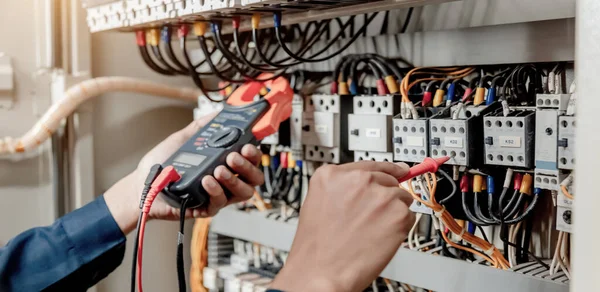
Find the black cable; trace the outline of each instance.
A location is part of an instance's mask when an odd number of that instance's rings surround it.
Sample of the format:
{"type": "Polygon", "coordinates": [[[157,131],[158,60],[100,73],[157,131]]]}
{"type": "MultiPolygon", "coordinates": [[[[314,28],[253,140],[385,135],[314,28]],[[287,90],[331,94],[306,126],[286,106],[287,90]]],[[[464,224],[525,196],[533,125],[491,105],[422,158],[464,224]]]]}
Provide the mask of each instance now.
{"type": "MultiPolygon", "coordinates": [[[[285,44],[282,39],[280,30],[280,26],[276,25],[275,28],[275,35],[280,46],[286,53],[294,59],[298,61],[309,63],[320,62],[327,60],[336,56],[342,52],[350,46],[359,37],[361,33],[365,32],[368,26],[376,16],[377,16],[378,12],[374,12],[371,16],[367,17],[366,21],[356,34],[343,46],[337,51],[329,56],[313,59],[317,54],[313,55],[308,58],[304,58],[300,56],[294,54],[285,44]]],[[[326,48],[326,49],[334,43],[330,42],[326,48]]],[[[280,15],[277,17],[281,17],[280,15]]]]}
{"type": "Polygon", "coordinates": [[[147,48],[148,47],[144,45],[142,46],[138,46],[140,54],[145,64],[158,74],[170,76],[174,75],[174,73],[170,72],[167,70],[157,65],[151,58],[148,52],[147,48]]]}
{"type": "Polygon", "coordinates": [[[448,196],[441,200],[439,202],[440,205],[443,205],[449,200],[456,194],[458,189],[456,184],[455,182],[449,174],[440,168],[438,171],[440,173],[451,183],[452,187],[452,191],[449,196],[448,196]]]}
{"type": "Polygon", "coordinates": [[[508,214],[507,213],[506,218],[511,218],[515,216],[518,212],[521,207],[521,204],[525,195],[524,193],[520,193],[517,200],[515,204],[508,214]]]}
{"type": "MultiPolygon", "coordinates": [[[[508,232],[502,232],[502,229],[500,233],[500,238],[504,243],[505,247],[506,245],[514,247],[518,250],[521,248],[520,246],[509,242],[507,235],[508,232]]],[[[533,257],[537,263],[546,268],[547,269],[549,269],[549,266],[542,261],[536,256],[531,252],[527,249],[527,253],[533,257]]],[[[509,224],[510,223],[504,221],[504,213],[501,207],[500,221],[501,219],[501,229],[507,228],[507,224],[509,224]]],[[[540,195],[536,193],[533,200],[537,202],[536,198],[540,195]]],[[[529,212],[524,212],[525,216],[529,215],[529,212]]],[[[531,205],[535,205],[533,201],[532,201],[531,205]]],[[[519,220],[520,221],[523,219],[519,220]]]]}
{"type": "Polygon", "coordinates": [[[474,194],[474,208],[476,217],[480,220],[489,224],[493,224],[497,223],[492,219],[487,217],[483,214],[480,204],[478,202],[478,198],[481,193],[477,192],[475,193],[474,194]]]}
{"type": "Polygon", "coordinates": [[[163,66],[167,68],[167,70],[173,74],[173,75],[177,74],[186,75],[189,73],[185,71],[183,71],[170,65],[164,58],[162,54],[158,45],[154,46],[152,44],[151,49],[155,57],[163,66]]]}
{"type": "Polygon", "coordinates": [[[410,7],[407,14],[406,19],[402,27],[401,32],[401,33],[405,33],[407,30],[408,26],[410,23],[412,16],[414,8],[415,7],[410,7]]]}
{"type": "MultiPolygon", "coordinates": [[[[275,79],[285,74],[285,69],[279,73],[272,76],[268,78],[262,79],[257,79],[253,76],[246,74],[241,68],[237,66],[236,62],[232,59],[232,55],[226,48],[221,38],[220,27],[219,23],[214,23],[212,27],[213,27],[213,32],[215,36],[217,45],[225,57],[231,65],[244,79],[236,79],[230,78],[222,74],[216,67],[210,58],[206,59],[211,69],[219,78],[232,83],[245,83],[250,79],[254,81],[262,82],[275,79]]],[[[201,49],[205,55],[208,54],[208,49],[206,43],[205,37],[201,35],[197,37],[200,44],[201,49]]]]}
{"type": "Polygon", "coordinates": [[[140,229],[143,213],[140,209],[140,212],[136,228],[136,233],[134,241],[133,252],[132,260],[131,279],[131,287],[130,291],[135,292],[136,290],[136,282],[137,260],[138,253],[139,239],[140,229]]]}
{"type": "Polygon", "coordinates": [[[533,220],[533,216],[528,216],[526,220],[524,222],[525,227],[523,233],[522,249],[521,254],[518,255],[518,259],[522,262],[528,262],[528,257],[526,256],[530,253],[529,248],[530,244],[533,225],[532,218],[533,220]]]}
{"type": "Polygon", "coordinates": [[[427,242],[431,241],[431,231],[433,227],[433,220],[432,216],[428,216],[427,229],[426,227],[427,232],[425,236],[425,240],[423,241],[427,242]]]}
{"type": "Polygon", "coordinates": [[[487,223],[480,220],[476,217],[474,216],[469,207],[466,200],[467,193],[466,192],[462,192],[462,204],[463,210],[465,214],[469,220],[470,221],[479,226],[479,225],[484,226],[491,225],[487,223]]]}
{"type": "MultiPolygon", "coordinates": [[[[261,60],[267,64],[273,67],[281,68],[298,65],[302,63],[301,61],[294,62],[286,64],[282,63],[293,59],[289,56],[281,60],[275,61],[271,61],[275,55],[275,54],[282,46],[276,45],[276,50],[268,59],[265,55],[261,50],[257,50],[258,55],[261,60]]],[[[310,57],[315,57],[320,55],[326,51],[340,38],[342,34],[350,23],[353,23],[355,16],[351,16],[349,20],[343,26],[335,37],[326,45],[320,50],[310,57]]],[[[320,37],[324,33],[322,31],[314,37],[314,41],[309,41],[308,45],[304,45],[301,49],[298,54],[300,56],[304,55],[320,37]]],[[[252,38],[255,43],[258,43],[257,29],[252,28],[252,38]]],[[[273,36],[275,33],[273,30],[273,36]]]]}
{"type": "MultiPolygon", "coordinates": [[[[187,52],[186,38],[185,36],[181,38],[180,43],[181,49],[188,66],[190,72],[189,74],[192,78],[192,79],[195,84],[202,92],[204,96],[208,99],[213,102],[220,102],[224,99],[219,100],[215,100],[211,98],[208,92],[213,91],[219,91],[231,85],[228,84],[222,88],[219,88],[215,90],[211,90],[206,88],[202,82],[195,69],[193,65],[187,52]]],[[[206,59],[210,59],[211,56],[205,55],[206,59]]]]}
{"type": "Polygon", "coordinates": [[[479,226],[479,224],[477,227],[480,232],[481,233],[484,240],[488,242],[490,242],[485,232],[482,227],[483,226],[479,226]]]}
{"type": "Polygon", "coordinates": [[[508,220],[505,221],[506,224],[514,224],[519,222],[526,218],[532,211],[536,206],[540,196],[539,194],[534,194],[532,201],[530,202],[528,206],[523,213],[515,218],[508,220]]]}
{"type": "Polygon", "coordinates": [[[177,270],[179,290],[181,292],[186,292],[186,283],[185,272],[183,251],[184,233],[186,206],[188,202],[188,198],[186,196],[182,201],[180,211],[180,226],[177,241],[177,270]]]}

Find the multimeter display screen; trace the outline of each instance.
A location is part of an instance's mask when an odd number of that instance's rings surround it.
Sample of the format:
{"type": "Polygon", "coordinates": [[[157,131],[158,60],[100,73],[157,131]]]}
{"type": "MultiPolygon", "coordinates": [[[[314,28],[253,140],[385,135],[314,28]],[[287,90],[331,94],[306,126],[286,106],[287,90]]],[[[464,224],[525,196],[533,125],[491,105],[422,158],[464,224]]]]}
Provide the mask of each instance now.
{"type": "Polygon", "coordinates": [[[182,152],[172,161],[187,164],[195,166],[199,166],[206,158],[206,156],[202,155],[184,152],[182,152]]]}

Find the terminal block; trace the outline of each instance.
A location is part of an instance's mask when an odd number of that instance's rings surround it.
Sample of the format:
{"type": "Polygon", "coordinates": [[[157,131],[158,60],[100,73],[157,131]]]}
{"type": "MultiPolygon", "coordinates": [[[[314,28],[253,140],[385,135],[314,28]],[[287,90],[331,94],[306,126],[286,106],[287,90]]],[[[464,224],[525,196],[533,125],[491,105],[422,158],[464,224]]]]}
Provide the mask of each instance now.
{"type": "Polygon", "coordinates": [[[558,168],[566,170],[573,170],[575,166],[575,129],[576,124],[574,116],[560,116],[558,120],[558,139],[557,143],[558,149],[558,168]]]}
{"type": "Polygon", "coordinates": [[[121,0],[109,1],[88,0],[83,2],[84,7],[87,11],[87,22],[91,32],[94,32],[119,28],[128,25],[127,20],[127,16],[125,3],[121,0]]]}
{"type": "Polygon", "coordinates": [[[305,102],[306,108],[303,115],[302,134],[302,141],[305,146],[305,159],[309,161],[314,161],[332,163],[341,163],[353,161],[354,156],[352,151],[348,150],[348,136],[341,133],[347,133],[348,129],[348,115],[352,113],[352,100],[351,96],[328,95],[313,95],[305,98],[305,102]]]}
{"type": "Polygon", "coordinates": [[[430,156],[434,158],[449,156],[450,160],[445,164],[470,167],[476,167],[480,165],[482,161],[483,150],[483,116],[501,107],[499,103],[493,103],[488,106],[468,106],[461,109],[459,106],[451,106],[434,115],[429,121],[430,139],[429,144],[430,152],[430,156]]]}
{"type": "Polygon", "coordinates": [[[528,168],[533,168],[534,164],[534,160],[535,112],[530,110],[515,110],[505,117],[501,111],[495,111],[484,116],[484,139],[485,163],[488,165],[497,165],[528,168]]]}
{"type": "Polygon", "coordinates": [[[378,152],[358,151],[354,151],[354,161],[360,161],[367,160],[383,162],[392,162],[393,160],[393,153],[391,152],[378,152]]]}
{"type": "MultiPolygon", "coordinates": [[[[348,119],[348,132],[344,133],[348,136],[348,149],[354,151],[367,151],[373,153],[392,153],[392,118],[399,110],[399,104],[398,99],[393,96],[389,95],[387,96],[355,96],[353,99],[353,114],[349,114],[348,119]]],[[[355,154],[355,161],[360,157],[355,154]]],[[[394,160],[391,157],[389,161],[394,160]]],[[[388,157],[389,155],[383,155],[388,157]]]]}

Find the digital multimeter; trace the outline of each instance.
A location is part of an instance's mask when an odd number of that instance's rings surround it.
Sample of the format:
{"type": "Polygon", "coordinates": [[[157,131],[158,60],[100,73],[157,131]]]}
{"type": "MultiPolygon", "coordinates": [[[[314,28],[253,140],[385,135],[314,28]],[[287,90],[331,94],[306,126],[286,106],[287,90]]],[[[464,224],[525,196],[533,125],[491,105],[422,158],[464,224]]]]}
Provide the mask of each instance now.
{"type": "MultiPolygon", "coordinates": [[[[252,81],[244,84],[234,91],[228,99],[222,111],[194,135],[175,153],[162,165],[166,166],[172,165],[181,176],[180,180],[169,185],[163,192],[163,196],[169,204],[175,207],[179,207],[183,197],[187,198],[187,208],[201,207],[207,204],[209,200],[209,196],[201,185],[202,178],[206,175],[212,175],[216,167],[220,165],[226,165],[226,156],[232,152],[239,152],[244,145],[249,143],[257,145],[263,138],[276,132],[281,122],[289,118],[291,114],[291,104],[293,96],[293,92],[287,80],[281,77],[265,82],[258,82],[252,81]],[[254,101],[255,97],[264,86],[270,91],[261,99],[254,101]]],[[[259,77],[264,80],[270,74],[264,74],[259,77]]]]}

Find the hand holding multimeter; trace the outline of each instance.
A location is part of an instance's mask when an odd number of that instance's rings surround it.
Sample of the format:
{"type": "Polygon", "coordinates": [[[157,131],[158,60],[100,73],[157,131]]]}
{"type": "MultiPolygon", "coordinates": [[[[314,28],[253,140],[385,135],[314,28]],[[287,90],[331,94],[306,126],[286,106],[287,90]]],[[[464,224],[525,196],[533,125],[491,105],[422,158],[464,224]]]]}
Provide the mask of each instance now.
{"type": "Polygon", "coordinates": [[[180,180],[171,184],[164,189],[163,196],[169,204],[175,207],[179,207],[182,200],[186,199],[188,208],[202,207],[208,203],[210,197],[202,185],[203,176],[212,174],[218,166],[225,165],[227,156],[233,152],[240,152],[244,144],[253,144],[257,145],[260,140],[278,130],[279,124],[290,116],[293,92],[288,83],[283,77],[264,82],[255,82],[251,81],[241,86],[232,93],[222,111],[196,133],[176,152],[162,165],[167,166],[172,165],[181,176],[180,180]],[[255,97],[264,86],[270,91],[261,99],[254,101],[255,97]]]}

